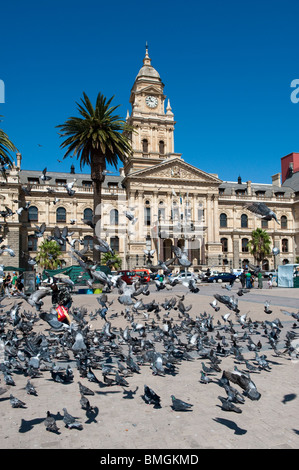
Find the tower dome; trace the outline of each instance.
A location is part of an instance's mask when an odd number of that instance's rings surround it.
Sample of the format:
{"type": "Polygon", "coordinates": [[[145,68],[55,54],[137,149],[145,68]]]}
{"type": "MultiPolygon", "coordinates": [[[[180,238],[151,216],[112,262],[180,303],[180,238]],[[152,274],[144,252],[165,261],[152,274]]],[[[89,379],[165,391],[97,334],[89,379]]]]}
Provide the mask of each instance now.
{"type": "Polygon", "coordinates": [[[157,78],[160,82],[160,76],[156,69],[151,65],[151,60],[148,53],[148,46],[146,43],[146,52],[145,57],[143,60],[143,65],[139,71],[137,75],[136,79],[141,78],[151,78],[149,79],[157,78]]]}

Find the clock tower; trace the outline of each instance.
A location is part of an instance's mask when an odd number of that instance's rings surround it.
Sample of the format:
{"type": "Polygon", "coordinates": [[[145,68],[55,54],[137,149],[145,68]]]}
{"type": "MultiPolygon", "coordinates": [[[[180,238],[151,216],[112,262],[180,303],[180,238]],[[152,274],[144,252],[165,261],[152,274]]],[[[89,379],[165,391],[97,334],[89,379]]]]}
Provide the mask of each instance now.
{"type": "Polygon", "coordinates": [[[131,114],[127,113],[127,123],[136,130],[131,135],[133,153],[123,168],[126,175],[130,174],[138,170],[144,169],[162,162],[170,158],[180,158],[181,154],[174,153],[174,129],[175,123],[169,100],[165,112],[165,102],[164,87],[159,74],[151,64],[151,60],[148,53],[148,48],[146,44],[146,53],[143,61],[143,65],[139,71],[131,90],[130,101],[132,107],[131,114]]]}

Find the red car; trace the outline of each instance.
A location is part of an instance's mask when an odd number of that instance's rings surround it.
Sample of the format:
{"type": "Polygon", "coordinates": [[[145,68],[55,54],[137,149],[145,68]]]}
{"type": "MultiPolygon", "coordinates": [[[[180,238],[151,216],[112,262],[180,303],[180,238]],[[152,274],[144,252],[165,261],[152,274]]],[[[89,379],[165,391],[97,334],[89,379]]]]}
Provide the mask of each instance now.
{"type": "Polygon", "coordinates": [[[121,274],[121,279],[127,283],[129,285],[133,283],[133,281],[137,279],[138,277],[137,273],[134,271],[122,270],[117,272],[119,273],[117,274],[121,274]]]}

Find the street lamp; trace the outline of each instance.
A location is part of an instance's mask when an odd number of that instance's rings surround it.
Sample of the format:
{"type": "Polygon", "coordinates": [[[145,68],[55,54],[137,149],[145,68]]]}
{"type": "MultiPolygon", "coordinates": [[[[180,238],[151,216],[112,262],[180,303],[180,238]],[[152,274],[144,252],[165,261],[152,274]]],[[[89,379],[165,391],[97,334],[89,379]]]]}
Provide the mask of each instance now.
{"type": "Polygon", "coordinates": [[[273,247],[272,252],[274,259],[274,265],[275,275],[276,273],[276,257],[280,252],[279,248],[275,247],[273,247]]]}

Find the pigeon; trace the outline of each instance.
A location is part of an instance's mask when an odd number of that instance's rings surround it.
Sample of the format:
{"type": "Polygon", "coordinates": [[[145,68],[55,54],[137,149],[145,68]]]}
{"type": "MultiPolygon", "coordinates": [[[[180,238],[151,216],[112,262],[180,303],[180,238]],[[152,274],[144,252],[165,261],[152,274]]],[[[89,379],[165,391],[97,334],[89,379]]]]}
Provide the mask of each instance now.
{"type": "Polygon", "coordinates": [[[276,215],[265,203],[261,202],[254,202],[245,205],[245,208],[257,215],[257,217],[259,217],[265,220],[269,220],[273,219],[280,225],[277,219],[276,215]]]}
{"type": "Polygon", "coordinates": [[[55,418],[53,417],[49,411],[47,411],[47,416],[45,420],[44,419],[44,424],[46,428],[47,431],[57,433],[59,430],[58,426],[57,426],[55,418]]]}
{"type": "Polygon", "coordinates": [[[151,264],[151,261],[154,257],[155,249],[151,249],[153,250],[143,250],[145,255],[146,255],[146,260],[148,264],[151,264]]]}
{"type": "Polygon", "coordinates": [[[35,224],[34,224],[37,229],[37,230],[34,231],[34,236],[38,238],[42,237],[43,236],[46,229],[46,225],[44,222],[39,226],[35,224]]]}
{"type": "Polygon", "coordinates": [[[114,255],[114,251],[109,245],[106,241],[98,237],[96,237],[97,241],[97,244],[94,245],[94,248],[98,251],[102,252],[103,253],[108,253],[108,252],[114,255]]]}
{"type": "Polygon", "coordinates": [[[31,195],[32,185],[28,184],[25,186],[21,186],[22,191],[26,194],[25,195],[29,196],[31,195]]]}
{"type": "Polygon", "coordinates": [[[47,168],[43,168],[45,169],[43,170],[41,175],[40,176],[41,181],[45,182],[50,180],[53,178],[51,177],[46,174],[47,172],[47,168]]]}
{"type": "Polygon", "coordinates": [[[146,385],[144,385],[144,395],[142,395],[143,400],[148,404],[152,404],[156,406],[154,407],[160,407],[160,396],[157,395],[151,388],[146,385]]]}
{"type": "Polygon", "coordinates": [[[127,217],[130,222],[132,222],[132,226],[133,225],[137,222],[138,218],[137,219],[131,211],[124,211],[125,216],[127,217]]]}
{"type": "Polygon", "coordinates": [[[223,406],[221,406],[222,410],[227,411],[232,411],[238,413],[242,413],[242,410],[238,407],[230,400],[227,398],[223,398],[225,397],[218,396],[218,400],[219,398],[223,406]]]}
{"type": "Polygon", "coordinates": [[[30,305],[40,311],[41,307],[42,307],[43,303],[41,299],[48,295],[52,294],[52,290],[49,288],[45,289],[38,289],[28,296],[22,292],[19,292],[18,295],[24,299],[30,305]]]}
{"type": "Polygon", "coordinates": [[[0,255],[1,255],[5,252],[10,253],[8,254],[12,257],[15,257],[16,256],[14,250],[9,247],[11,246],[2,245],[0,248],[0,255]]]}
{"type": "Polygon", "coordinates": [[[271,311],[269,307],[270,305],[270,301],[268,301],[266,300],[264,304],[264,311],[266,314],[270,314],[272,313],[272,309],[271,311]]]}
{"type": "Polygon", "coordinates": [[[172,250],[174,253],[176,257],[179,264],[180,265],[187,268],[188,266],[189,268],[192,264],[192,262],[188,259],[187,254],[186,252],[181,249],[181,248],[176,246],[172,246],[172,250]]]}
{"type": "Polygon", "coordinates": [[[262,395],[258,392],[256,387],[254,383],[251,379],[248,373],[244,372],[241,372],[235,368],[233,372],[225,371],[223,371],[224,378],[225,377],[232,382],[237,384],[244,390],[244,394],[250,398],[252,400],[259,400],[261,396],[262,395]]]}
{"type": "Polygon", "coordinates": [[[26,404],[24,402],[10,394],[10,403],[13,408],[25,408],[26,406],[26,404]]]}
{"type": "Polygon", "coordinates": [[[76,180],[75,178],[74,181],[64,184],[63,185],[64,188],[66,189],[69,196],[73,196],[75,193],[76,192],[72,189],[74,184],[75,184],[76,180]]]}
{"type": "Polygon", "coordinates": [[[175,411],[191,411],[191,409],[193,406],[193,404],[190,404],[184,401],[177,398],[173,395],[171,395],[172,403],[172,409],[175,411]]]}
{"type": "Polygon", "coordinates": [[[220,307],[218,305],[217,299],[214,299],[210,304],[210,305],[217,313],[220,309],[220,307]]]}
{"type": "Polygon", "coordinates": [[[66,324],[59,321],[58,319],[58,315],[55,309],[53,307],[49,313],[45,312],[41,312],[40,314],[40,318],[45,321],[55,330],[59,330],[68,329],[70,325],[66,325],[66,324]]]}
{"type": "Polygon", "coordinates": [[[28,379],[25,389],[26,387],[26,390],[27,394],[37,396],[37,392],[35,388],[32,383],[28,379]]]}
{"type": "Polygon", "coordinates": [[[90,410],[92,408],[89,401],[84,394],[81,394],[80,403],[82,409],[86,410],[90,410]]]}
{"type": "Polygon", "coordinates": [[[75,420],[77,419],[68,413],[66,408],[63,408],[64,415],[63,417],[63,421],[66,427],[70,429],[74,428],[80,430],[84,429],[83,428],[82,424],[79,422],[75,420]]]}
{"type": "Polygon", "coordinates": [[[79,390],[81,395],[94,395],[95,393],[90,389],[82,384],[80,383],[82,382],[78,382],[79,386],[79,390]]]}

